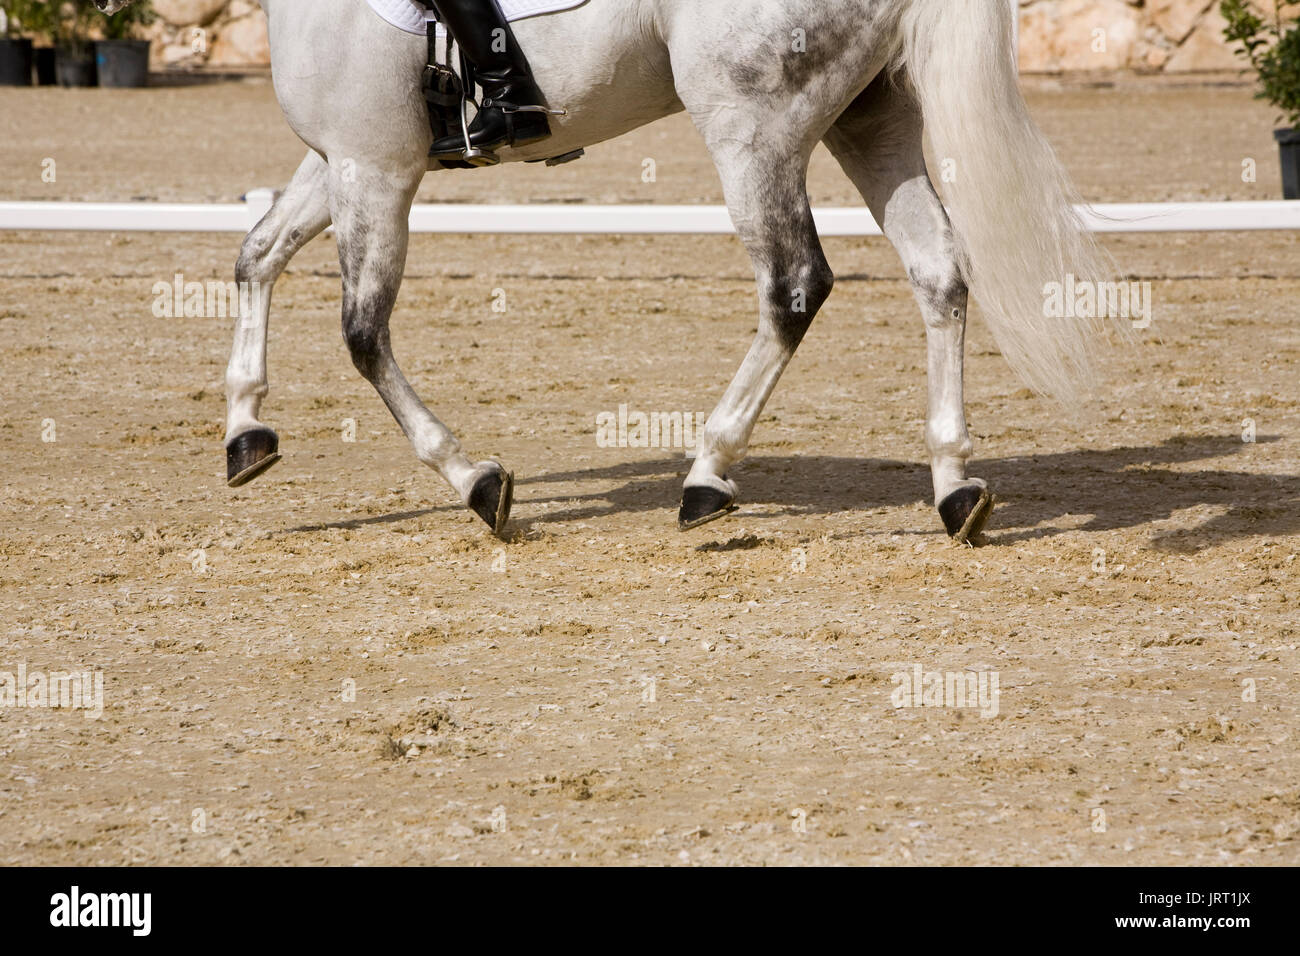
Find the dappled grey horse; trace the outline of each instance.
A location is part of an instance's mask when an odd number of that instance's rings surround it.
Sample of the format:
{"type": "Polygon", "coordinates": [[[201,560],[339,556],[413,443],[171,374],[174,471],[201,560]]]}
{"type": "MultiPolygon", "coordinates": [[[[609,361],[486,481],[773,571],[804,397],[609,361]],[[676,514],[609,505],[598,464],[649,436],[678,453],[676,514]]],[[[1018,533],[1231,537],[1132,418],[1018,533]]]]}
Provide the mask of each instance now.
{"type": "MultiPolygon", "coordinates": [[[[1001,352],[1028,386],[1070,403],[1092,374],[1099,322],[1045,317],[1044,284],[1102,277],[1104,263],[1072,211],[1072,192],[1051,149],[1032,122],[1018,88],[1006,0],[592,0],[572,10],[518,21],[513,28],[550,106],[564,109],[549,139],[500,153],[504,161],[534,160],[577,151],[685,108],[702,136],[720,174],[731,218],[752,259],[758,282],[760,317],[755,341],[704,428],[680,501],[679,526],[688,530],[732,510],[738,491],[727,470],[745,455],[756,419],[833,284],[806,195],[806,172],[814,146],[823,141],[857,188],[903,261],[919,304],[928,340],[929,403],[926,430],[936,504],[948,534],[965,542],[980,531],[993,505],[986,483],[965,473],[971,447],[963,405],[963,351],[968,289],[976,293],[1001,352]],[[952,221],[930,182],[922,152],[923,128],[943,168],[952,221]]],[[[227,375],[227,456],[232,485],[254,478],[278,459],[278,438],[258,417],[267,390],[266,337],[273,284],[295,252],[332,222],[335,228],[343,283],[343,335],[357,369],[373,384],[416,450],[497,533],[503,529],[511,504],[511,476],[497,461],[470,461],[449,429],[425,407],[399,368],[390,347],[389,320],[403,275],[411,202],[426,171],[431,133],[420,83],[428,49],[424,38],[391,27],[362,0],[261,0],[269,18],[274,87],[284,115],[310,150],[296,174],[242,245],[235,276],[256,290],[249,315],[238,324],[227,375]]],[[[98,0],[101,9],[117,10],[124,0],[98,0]]]]}

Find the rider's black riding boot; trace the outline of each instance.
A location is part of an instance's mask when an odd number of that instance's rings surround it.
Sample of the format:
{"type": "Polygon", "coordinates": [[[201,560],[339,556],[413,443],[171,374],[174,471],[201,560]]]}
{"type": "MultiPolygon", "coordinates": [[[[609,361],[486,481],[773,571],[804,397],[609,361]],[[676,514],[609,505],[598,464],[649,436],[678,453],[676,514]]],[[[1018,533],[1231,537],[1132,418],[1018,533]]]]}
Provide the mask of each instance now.
{"type": "MultiPolygon", "coordinates": [[[[428,0],[473,65],[483,96],[479,111],[469,128],[471,149],[487,152],[506,146],[522,146],[551,135],[546,110],[525,58],[495,0],[428,0]]],[[[429,155],[436,159],[461,159],[466,148],[465,137],[461,131],[433,142],[429,155]]]]}

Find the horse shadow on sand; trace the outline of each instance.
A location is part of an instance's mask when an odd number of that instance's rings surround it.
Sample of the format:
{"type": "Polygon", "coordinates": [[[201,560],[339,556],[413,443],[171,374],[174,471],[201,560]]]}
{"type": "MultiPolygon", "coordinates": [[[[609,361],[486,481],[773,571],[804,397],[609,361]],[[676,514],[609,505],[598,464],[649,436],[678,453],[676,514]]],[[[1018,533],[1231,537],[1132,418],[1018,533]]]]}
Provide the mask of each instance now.
{"type": "MultiPolygon", "coordinates": [[[[1229,540],[1300,533],[1300,476],[1257,473],[1224,467],[1222,459],[1255,457],[1277,438],[1261,437],[1256,444],[1246,444],[1237,436],[1176,437],[1155,445],[972,460],[971,473],[987,480],[999,501],[985,538],[987,545],[1004,545],[1077,531],[1099,531],[1166,525],[1179,513],[1197,508],[1174,526],[1152,527],[1150,544],[1161,551],[1192,553],[1229,540]]],[[[885,459],[803,455],[764,455],[759,451],[732,471],[741,488],[740,511],[716,525],[721,534],[729,523],[746,517],[746,505],[764,505],[764,514],[826,516],[862,509],[908,508],[932,502],[928,464],[885,459]]],[[[689,462],[681,457],[651,459],[523,477],[518,481],[512,529],[526,533],[556,522],[590,520],[625,512],[674,510],[689,462]],[[550,493],[549,485],[614,484],[603,490],[550,493]],[[536,505],[552,506],[539,514],[536,505]]],[[[444,506],[292,529],[288,532],[391,523],[461,508],[444,506]]],[[[908,517],[891,534],[942,534],[938,518],[927,522],[908,517]]]]}
{"type": "MultiPolygon", "coordinates": [[[[1199,510],[1176,527],[1152,528],[1151,544],[1161,550],[1192,553],[1225,540],[1300,533],[1300,476],[1264,474],[1221,467],[1187,467],[1196,463],[1253,455],[1277,439],[1261,437],[1255,445],[1236,437],[1174,437],[1158,445],[972,460],[971,473],[987,480],[1000,501],[985,537],[989,545],[1003,545],[1080,530],[1103,531],[1164,524],[1181,511],[1199,510]]],[[[741,488],[740,509],[730,521],[745,517],[746,505],[775,506],[777,514],[826,515],[865,508],[899,508],[931,503],[930,471],[927,464],[884,459],[822,456],[764,456],[760,451],[732,471],[741,488]]],[[[519,523],[525,529],[553,522],[592,519],[618,512],[660,510],[676,503],[688,462],[679,457],[533,476],[520,481],[521,502],[562,506],[519,523]],[[551,495],[544,490],[550,484],[618,481],[617,487],[600,492],[551,495]]],[[[911,521],[890,533],[942,534],[937,515],[929,525],[911,521]]]]}

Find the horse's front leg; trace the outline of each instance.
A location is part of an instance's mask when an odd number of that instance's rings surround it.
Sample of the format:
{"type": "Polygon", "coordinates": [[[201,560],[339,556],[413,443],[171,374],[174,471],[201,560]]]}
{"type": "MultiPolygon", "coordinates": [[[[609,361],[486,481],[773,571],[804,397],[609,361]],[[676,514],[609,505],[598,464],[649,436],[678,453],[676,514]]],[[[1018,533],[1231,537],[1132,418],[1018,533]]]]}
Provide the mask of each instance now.
{"type": "Polygon", "coordinates": [[[504,529],[512,501],[512,476],[495,461],[470,462],[454,434],[426,408],[399,368],[391,349],[389,323],[402,278],[408,244],[410,206],[424,171],[423,161],[402,175],[385,169],[351,166],[330,172],[330,204],[335,226],[343,283],[343,334],[355,366],[377,391],[412,444],[419,459],[439,472],[466,504],[499,535],[504,529]]]}
{"type": "Polygon", "coordinates": [[[329,224],[327,166],[314,150],[307,155],[294,176],[267,213],[245,238],[235,269],[241,303],[247,300],[248,310],[238,316],[226,377],[227,415],[225,444],[227,456],[227,482],[233,488],[249,482],[279,460],[277,434],[259,421],[261,403],[267,393],[267,335],[273,286],[293,255],[329,224]]]}

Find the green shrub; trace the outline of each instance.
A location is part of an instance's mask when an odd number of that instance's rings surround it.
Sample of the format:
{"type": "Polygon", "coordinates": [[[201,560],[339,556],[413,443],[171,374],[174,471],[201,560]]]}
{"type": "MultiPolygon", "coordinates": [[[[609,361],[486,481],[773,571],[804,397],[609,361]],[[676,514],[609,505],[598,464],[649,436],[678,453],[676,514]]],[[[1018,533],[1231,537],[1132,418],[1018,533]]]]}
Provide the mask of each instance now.
{"type": "Polygon", "coordinates": [[[0,0],[0,9],[4,14],[5,28],[2,35],[13,37],[23,36],[53,42],[59,46],[86,48],[96,36],[111,39],[127,39],[137,36],[140,28],[151,24],[157,19],[150,0],[140,0],[110,16],[106,16],[95,7],[93,0],[0,0]]]}
{"type": "Polygon", "coordinates": [[[0,8],[4,13],[5,27],[3,34],[9,37],[25,37],[36,39],[51,40],[57,28],[58,16],[58,0],[0,0],[0,8]]]}
{"type": "Polygon", "coordinates": [[[64,0],[58,3],[53,34],[56,46],[77,51],[88,51],[93,42],[91,31],[102,16],[94,5],[93,0],[64,0]]]}
{"type": "Polygon", "coordinates": [[[1280,110],[1282,118],[1293,128],[1300,128],[1300,17],[1284,21],[1279,0],[1275,0],[1272,19],[1266,20],[1255,13],[1244,0],[1223,0],[1220,9],[1228,24],[1225,30],[1225,39],[1238,46],[1237,53],[1248,60],[1256,73],[1259,87],[1256,98],[1268,101],[1280,110]]]}
{"type": "Polygon", "coordinates": [[[156,14],[152,7],[150,0],[138,0],[110,17],[100,14],[104,36],[108,39],[131,39],[136,37],[138,33],[137,27],[148,26],[156,20],[156,14]]]}

